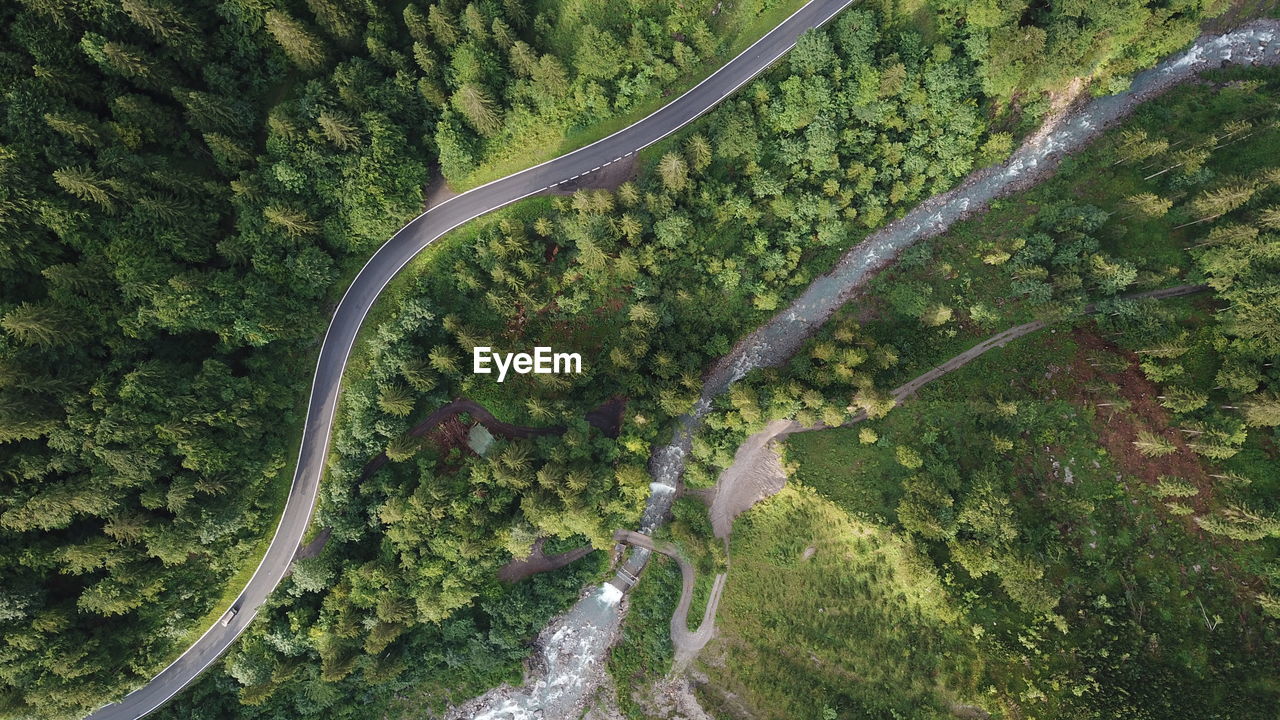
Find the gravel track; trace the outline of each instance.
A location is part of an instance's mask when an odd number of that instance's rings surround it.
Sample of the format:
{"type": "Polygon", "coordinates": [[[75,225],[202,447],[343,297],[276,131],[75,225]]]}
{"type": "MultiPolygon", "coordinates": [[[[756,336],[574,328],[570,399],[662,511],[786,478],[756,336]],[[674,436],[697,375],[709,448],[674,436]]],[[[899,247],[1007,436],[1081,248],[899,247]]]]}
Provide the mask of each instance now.
{"type": "MultiPolygon", "coordinates": [[[[653,534],[671,508],[692,440],[716,397],[753,370],[782,364],[843,304],[857,292],[870,275],[893,260],[897,253],[917,242],[942,234],[956,223],[984,209],[994,199],[1029,188],[1050,175],[1066,155],[1079,151],[1142,104],[1206,71],[1227,66],[1280,66],[1280,20],[1263,18],[1220,36],[1202,36],[1190,48],[1137,75],[1126,92],[1093,100],[1049,122],[1000,165],[973,172],[954,189],[931,198],[867,238],[844,255],[831,272],[816,278],[798,298],[737,344],[731,352],[712,366],[705,376],[701,396],[689,413],[679,418],[670,443],[654,450],[649,465],[653,488],[641,520],[640,533],[653,534]]],[[[581,701],[594,689],[582,688],[583,695],[574,703],[542,704],[529,693],[512,705],[510,692],[495,696],[507,711],[484,717],[517,719],[536,716],[548,720],[576,717],[581,711],[581,701]]],[[[650,550],[636,547],[619,569],[618,576],[600,588],[629,589],[648,561],[650,550]]],[[[601,665],[609,644],[596,643],[600,654],[580,656],[576,672],[601,665]]],[[[605,622],[616,631],[623,607],[615,603],[607,609],[618,617],[605,622]]],[[[556,683],[555,677],[540,677],[535,684],[556,683]]],[[[563,618],[580,611],[577,605],[563,618]]]]}
{"type": "Polygon", "coordinates": [[[670,635],[674,652],[672,673],[679,673],[697,656],[714,634],[714,620],[727,575],[723,572],[716,575],[705,607],[703,619],[696,631],[688,630],[688,614],[691,607],[696,578],[695,569],[672,543],[655,541],[647,535],[627,530],[617,530],[614,535],[616,541],[658,552],[671,558],[677,563],[682,575],[682,587],[681,594],[670,620],[670,635]]]}
{"type": "MultiPolygon", "coordinates": [[[[729,540],[734,519],[755,504],[779,492],[785,485],[787,478],[776,449],[776,443],[795,433],[831,429],[822,423],[806,427],[792,419],[770,421],[764,428],[748,437],[736,451],[733,463],[720,474],[711,497],[709,512],[716,537],[729,540]]],[[[986,339],[896,388],[891,392],[896,404],[900,404],[927,384],[966,365],[991,350],[1044,328],[1047,324],[1040,319],[1006,329],[986,339]]],[[[1125,300],[1162,299],[1200,293],[1209,289],[1203,285],[1181,285],[1173,287],[1125,295],[1125,300]]],[[[866,419],[866,413],[859,411],[841,426],[850,427],[866,419]]],[[[1090,304],[1083,310],[1087,315],[1096,312],[1096,304],[1090,304]]]]}

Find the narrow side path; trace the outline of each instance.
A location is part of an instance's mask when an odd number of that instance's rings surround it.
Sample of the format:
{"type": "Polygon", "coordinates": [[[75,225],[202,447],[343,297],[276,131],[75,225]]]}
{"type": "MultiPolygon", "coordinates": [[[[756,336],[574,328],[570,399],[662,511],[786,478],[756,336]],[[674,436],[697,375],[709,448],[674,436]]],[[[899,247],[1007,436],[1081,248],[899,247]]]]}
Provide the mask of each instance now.
{"type": "MultiPolygon", "coordinates": [[[[713,489],[687,493],[706,501],[715,536],[725,542],[727,558],[733,523],[737,516],[783,489],[788,479],[776,448],[776,442],[794,434],[832,428],[822,423],[807,427],[791,419],[776,419],[767,423],[763,429],[747,437],[736,450],[733,463],[721,473],[713,489]]],[[[714,621],[728,572],[719,574],[708,600],[702,623],[697,631],[692,633],[687,630],[687,617],[695,578],[693,569],[670,543],[655,543],[649,536],[629,531],[615,531],[615,540],[662,553],[675,559],[680,566],[683,580],[682,595],[671,620],[671,635],[675,658],[672,673],[679,673],[692,662],[714,634],[714,621]]],[[[1046,321],[1034,320],[997,333],[916,377],[892,391],[896,406],[912,396],[927,384],[961,368],[988,352],[1046,327],[1046,321]]],[[[1173,287],[1121,296],[1126,300],[1161,299],[1197,294],[1209,290],[1207,285],[1181,285],[1173,287]]],[[[859,412],[839,427],[850,427],[866,419],[866,412],[859,412]]],[[[1097,313],[1097,303],[1084,307],[1085,314],[1097,313]]]]}
{"type": "Polygon", "coordinates": [[[537,538],[529,556],[523,559],[510,561],[498,570],[497,577],[502,582],[515,583],[541,573],[560,569],[594,552],[595,548],[589,545],[578,547],[558,554],[546,555],[543,549],[545,538],[537,538]]]}
{"type": "MultiPolygon", "coordinates": [[[[781,365],[881,268],[893,261],[898,252],[920,241],[940,235],[956,223],[984,209],[993,200],[1030,187],[1052,174],[1063,158],[1082,149],[1133,112],[1135,108],[1206,71],[1229,66],[1280,66],[1280,19],[1260,19],[1220,36],[1203,35],[1188,49],[1135,76],[1126,92],[1097,98],[1051,119],[1000,165],[975,171],[954,189],[929,198],[903,216],[876,231],[846,253],[831,271],[818,277],[792,302],[739,342],[704,375],[701,397],[690,412],[678,419],[670,443],[654,449],[648,466],[656,485],[677,488],[694,435],[716,399],[735,382],[756,369],[781,365]]],[[[651,533],[670,509],[671,493],[653,493],[640,530],[651,533]]],[[[635,576],[646,561],[641,552],[624,569],[635,576]]]]}
{"type": "Polygon", "coordinates": [[[823,25],[854,0],[811,0],[697,85],[649,115],[599,141],[447,199],[415,218],[384,243],[360,270],[337,305],[321,346],[308,405],[295,473],[277,529],[261,561],[223,622],[215,623],[183,653],[146,684],[89,715],[92,720],[135,720],[155,710],[211,666],[249,625],[264,602],[286,576],[309,524],[325,466],[343,375],[363,321],[389,282],[422,250],[462,224],[517,201],[572,182],[628,158],[691,123],[746,84],[791,50],[802,33],[823,25]]]}
{"type": "MultiPolygon", "coordinates": [[[[465,413],[494,434],[509,438],[527,439],[536,437],[562,435],[568,429],[563,425],[539,426],[522,426],[499,420],[485,407],[472,399],[462,396],[430,413],[421,421],[404,434],[411,438],[420,438],[449,419],[465,413]]],[[[586,414],[584,418],[589,425],[599,430],[607,437],[616,438],[620,430],[623,407],[623,400],[615,396],[586,414]]],[[[362,469],[361,479],[368,478],[389,461],[385,451],[370,460],[362,469]]]]}
{"type": "MultiPolygon", "coordinates": [[[[1136,75],[1127,91],[1095,99],[1053,120],[1020,146],[1005,163],[971,173],[957,188],[929,199],[848,251],[832,271],[815,279],[798,298],[741,341],[705,374],[699,401],[676,421],[669,443],[652,449],[649,465],[652,491],[640,523],[641,533],[652,534],[668,514],[696,433],[716,398],[752,370],[785,363],[807,339],[880,268],[892,261],[899,251],[917,242],[940,234],[964,218],[983,210],[991,200],[1031,187],[1051,174],[1065,156],[1081,150],[1143,103],[1209,70],[1230,66],[1280,66],[1280,19],[1258,19],[1224,34],[1201,36],[1187,49],[1136,75]]],[[[538,688],[574,683],[578,699],[588,696],[600,682],[601,655],[577,654],[577,660],[560,673],[530,674],[532,688],[497,687],[466,706],[493,709],[482,717],[505,720],[570,716],[569,703],[548,703],[538,688]]],[[[637,546],[620,566],[616,577],[586,596],[561,619],[595,607],[596,637],[615,631],[625,610],[619,603],[597,604],[593,600],[630,588],[644,568],[651,551],[637,546]]],[[[570,644],[575,638],[559,639],[553,634],[538,640],[534,657],[552,657],[571,652],[570,644]]]]}
{"type": "MultiPolygon", "coordinates": [[[[709,514],[716,537],[729,540],[734,519],[757,503],[781,491],[787,480],[774,443],[796,433],[824,430],[832,427],[819,423],[807,427],[791,419],[772,420],[761,430],[749,436],[736,450],[733,463],[720,474],[715,487],[710,493],[701,492],[697,495],[709,503],[709,514]]],[[[914,395],[927,384],[961,368],[988,352],[1047,327],[1046,321],[1036,320],[1007,329],[984,340],[894,389],[891,393],[897,406],[914,395]]],[[[1173,287],[1120,296],[1125,300],[1164,299],[1201,293],[1210,289],[1205,285],[1181,285],[1173,287]]],[[[861,410],[840,426],[850,427],[867,419],[861,410]]],[[[1084,307],[1085,314],[1097,313],[1097,306],[1095,302],[1084,307]]]]}
{"type": "MultiPolygon", "coordinates": [[[[1046,327],[1045,321],[1036,320],[1007,330],[983,341],[964,352],[893,390],[892,394],[897,403],[912,395],[925,385],[965,365],[995,347],[1002,347],[1009,342],[1046,327]]],[[[1131,294],[1120,297],[1127,300],[1163,299],[1200,293],[1209,290],[1208,285],[1181,285],[1173,287],[1131,294]]],[[[1097,312],[1097,303],[1091,303],[1084,308],[1084,314],[1093,314],[1097,312]]],[[[864,413],[844,424],[849,425],[866,418],[864,413]]]]}
{"type": "Polygon", "coordinates": [[[697,656],[714,634],[714,620],[728,572],[717,573],[705,607],[702,623],[695,632],[688,629],[688,614],[691,606],[696,578],[695,570],[674,544],[667,542],[655,542],[650,536],[627,530],[617,530],[614,534],[615,541],[657,552],[672,558],[680,568],[682,579],[681,595],[670,620],[670,633],[674,654],[672,673],[680,673],[697,656]]]}
{"type": "MultiPolygon", "coordinates": [[[[494,434],[504,437],[525,439],[544,436],[556,436],[564,434],[568,428],[562,425],[542,426],[538,427],[517,425],[499,420],[485,407],[472,399],[462,396],[431,412],[421,421],[405,433],[406,437],[421,438],[447,421],[464,413],[494,434]]],[[[533,575],[558,569],[588,555],[594,549],[587,546],[549,556],[541,551],[546,538],[539,538],[535,543],[529,557],[521,560],[512,560],[497,571],[498,579],[507,582],[517,582],[533,575]]],[[[584,418],[589,425],[599,430],[608,437],[617,438],[625,401],[616,395],[587,413],[584,418]]],[[[326,527],[309,543],[298,547],[294,560],[317,556],[324,548],[332,531],[326,527]]],[[[384,450],[367,462],[361,471],[360,481],[366,480],[391,461],[384,450]]]]}
{"type": "MultiPolygon", "coordinates": [[[[482,405],[466,397],[460,397],[428,414],[425,418],[406,433],[407,437],[420,438],[446,421],[465,412],[494,434],[510,438],[531,438],[541,436],[564,434],[566,428],[561,425],[542,427],[519,426],[499,420],[482,405]]],[[[389,459],[385,451],[370,460],[361,471],[361,479],[366,479],[388,462],[389,459]]]]}

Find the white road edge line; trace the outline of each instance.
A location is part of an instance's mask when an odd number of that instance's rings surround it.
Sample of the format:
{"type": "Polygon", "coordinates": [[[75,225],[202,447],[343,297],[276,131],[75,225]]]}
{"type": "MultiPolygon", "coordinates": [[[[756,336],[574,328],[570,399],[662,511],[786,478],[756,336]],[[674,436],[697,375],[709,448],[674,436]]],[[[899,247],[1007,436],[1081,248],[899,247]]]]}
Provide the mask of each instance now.
{"type": "MultiPolygon", "coordinates": [[[[570,152],[489,182],[448,199],[441,203],[426,210],[408,222],[379,247],[369,258],[351,282],[335,307],[333,317],[335,317],[353,288],[357,285],[359,279],[382,251],[403,232],[427,214],[451,202],[488,186],[532,171],[547,164],[561,160],[600,144],[613,137],[639,125],[677,102],[711,80],[723,70],[751,52],[754,48],[812,5],[823,0],[809,0],[784,20],[763,35],[742,51],[694,86],[649,115],[601,139],[570,152]]],[[[777,54],[754,73],[723,94],[698,113],[675,126],[657,138],[636,149],[641,150],[663,139],[696,120],[737,90],[769,69],[776,60],[794,47],[795,43],[790,43],[784,50],[777,54]]],[[[540,192],[540,190],[525,194],[466,218],[447,228],[428,241],[396,269],[380,287],[374,295],[374,304],[389,283],[410,261],[438,239],[462,224],[540,192]]],[[[137,720],[162,706],[198,677],[226,651],[251,623],[257,617],[258,607],[245,623],[238,628],[228,643],[189,679],[183,683],[153,707],[133,719],[137,720]]],[[[261,570],[270,554],[270,547],[276,543],[294,493],[292,481],[290,491],[286,498],[286,503],[267,551],[263,556],[249,581],[229,608],[235,606],[261,570]]],[[[126,697],[144,688],[179,662],[211,632],[220,626],[220,622],[215,622],[185,651],[143,685],[130,692],[126,697]]],[[[326,435],[321,457],[327,457],[332,433],[332,424],[337,405],[336,399],[325,424],[331,429],[326,435]]],[[[823,19],[808,29],[815,29],[826,24],[833,17],[851,5],[854,0],[845,0],[823,19]]],[[[306,437],[311,405],[310,395],[304,418],[303,441],[300,445],[298,462],[295,466],[295,482],[297,475],[297,469],[301,466],[302,452],[306,437]]],[[[317,360],[314,376],[311,395],[315,395],[314,379],[318,373],[332,326],[332,319],[326,331],[317,360]]],[[[308,504],[307,520],[306,527],[309,527],[319,493],[317,492],[311,498],[308,504]]],[[[345,374],[346,365],[355,337],[353,343],[348,345],[344,352],[341,365],[345,374]]],[[[278,579],[267,595],[272,594],[279,585],[278,579]]],[[[626,152],[622,157],[632,156],[637,150],[626,152]]],[[[324,471],[322,466],[318,482],[323,479],[324,471]]],[[[341,395],[341,383],[336,392],[341,395]]],[[[101,709],[118,703],[109,703],[101,709]]],[[[292,556],[286,569],[292,564],[292,556]]]]}
{"type": "MultiPolygon", "coordinates": [[[[688,90],[648,115],[609,135],[580,148],[476,187],[446,200],[422,213],[418,217],[474,191],[511,178],[585,151],[641,124],[673,105],[711,80],[724,69],[746,56],[758,45],[779,29],[786,25],[812,5],[823,0],[809,0],[806,3],[747,47],[688,90]]],[[[722,95],[696,115],[681,123],[655,140],[625,154],[624,158],[670,135],[699,117],[712,107],[717,105],[747,82],[756,78],[766,70],[780,57],[790,51],[795,43],[791,43],[762,66],[760,70],[722,95]]],[[[833,17],[851,5],[855,0],[845,0],[838,7],[808,29],[815,29],[824,25],[833,17]]],[[[399,230],[387,243],[398,234],[399,230]]]]}

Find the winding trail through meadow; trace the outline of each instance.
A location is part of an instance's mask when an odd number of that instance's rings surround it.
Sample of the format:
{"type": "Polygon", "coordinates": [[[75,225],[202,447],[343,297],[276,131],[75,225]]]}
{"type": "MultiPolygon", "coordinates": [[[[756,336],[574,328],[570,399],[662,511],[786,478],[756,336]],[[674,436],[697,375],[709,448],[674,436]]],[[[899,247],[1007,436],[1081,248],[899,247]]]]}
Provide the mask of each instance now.
{"type": "MultiPolygon", "coordinates": [[[[724,541],[727,559],[733,523],[737,516],[783,489],[787,480],[775,443],[797,433],[832,429],[821,422],[807,427],[789,418],[769,421],[765,427],[745,438],[735,453],[733,463],[721,472],[714,488],[684,494],[701,498],[707,504],[715,537],[724,541]]],[[[682,575],[682,592],[670,621],[670,632],[673,649],[673,674],[681,672],[701,651],[714,634],[714,622],[729,570],[717,575],[707,599],[702,621],[697,631],[688,631],[687,621],[696,580],[694,568],[671,543],[653,541],[649,536],[631,531],[615,531],[616,541],[664,554],[676,560],[682,575]]],[[[914,395],[927,384],[962,368],[988,352],[1047,327],[1044,320],[1035,320],[1005,330],[989,337],[894,389],[891,393],[897,406],[914,395]]],[[[1210,289],[1204,285],[1181,285],[1122,296],[1126,300],[1164,299],[1201,293],[1210,289]]],[[[858,412],[840,427],[851,427],[866,419],[866,412],[858,412]]],[[[1084,309],[1085,314],[1097,313],[1097,304],[1089,304],[1084,309]]]]}
{"type": "MultiPolygon", "coordinates": [[[[897,253],[915,243],[941,234],[958,222],[984,209],[992,200],[1029,188],[1050,175],[1065,156],[1079,151],[1130,114],[1137,107],[1208,70],[1231,66],[1280,66],[1280,19],[1256,20],[1223,35],[1201,37],[1190,48],[1137,75],[1126,92],[1094,99],[1067,113],[1053,117],[1002,164],[973,172],[953,190],[936,195],[871,235],[845,254],[831,271],[815,279],[799,297],[739,343],[707,372],[699,400],[676,424],[671,442],[654,450],[650,458],[651,492],[638,531],[651,536],[671,508],[692,440],[716,397],[753,370],[782,364],[855,293],[874,272],[891,262],[897,253]]],[[[652,551],[635,546],[611,581],[586,591],[581,600],[540,634],[532,661],[531,679],[524,687],[499,687],[455,710],[449,717],[483,720],[555,719],[577,717],[602,680],[604,659],[618,631],[624,611],[621,596],[636,582],[652,551]]]]}
{"type": "MultiPolygon", "coordinates": [[[[774,444],[796,433],[832,429],[821,423],[807,427],[791,419],[772,420],[759,431],[749,436],[737,449],[732,464],[720,473],[715,488],[698,493],[707,504],[715,536],[728,541],[734,520],[755,504],[779,492],[785,485],[787,478],[774,444]]],[[[1047,327],[1044,320],[1035,320],[1008,329],[987,338],[891,391],[896,407],[929,383],[961,368],[988,352],[1047,327]]],[[[1126,300],[1164,299],[1201,293],[1210,289],[1204,285],[1181,285],[1122,296],[1126,300]]],[[[839,427],[850,427],[866,420],[866,413],[860,410],[839,427]]],[[[1097,304],[1089,304],[1084,310],[1085,315],[1097,312],[1097,304]]]]}
{"type": "Polygon", "coordinates": [[[682,584],[681,594],[670,619],[670,635],[673,648],[673,669],[677,672],[687,666],[705,646],[714,634],[714,620],[728,572],[718,573],[713,581],[705,607],[703,619],[696,631],[689,631],[687,622],[696,584],[696,570],[673,543],[665,542],[655,542],[649,535],[627,530],[617,530],[614,535],[616,541],[668,556],[676,562],[681,572],[682,584]]]}

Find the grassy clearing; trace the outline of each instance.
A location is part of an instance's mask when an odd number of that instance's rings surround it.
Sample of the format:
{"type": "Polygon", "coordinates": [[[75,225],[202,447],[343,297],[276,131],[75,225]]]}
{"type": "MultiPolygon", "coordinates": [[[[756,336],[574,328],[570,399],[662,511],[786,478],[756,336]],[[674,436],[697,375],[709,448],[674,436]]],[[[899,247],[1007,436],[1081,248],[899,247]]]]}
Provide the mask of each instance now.
{"type": "Polygon", "coordinates": [[[800,433],[789,438],[786,443],[786,455],[793,466],[792,477],[801,484],[815,489],[844,508],[856,508],[858,512],[885,522],[891,521],[901,490],[896,483],[887,482],[892,457],[867,453],[860,447],[859,428],[838,428],[827,431],[800,433]]]}
{"type": "MultiPolygon", "coordinates": [[[[1108,452],[1100,435],[1126,421],[1127,412],[1112,414],[1073,403],[1079,392],[1072,367],[1088,354],[1068,333],[1041,333],[994,352],[925,388],[918,397],[869,426],[880,436],[874,444],[860,444],[850,430],[832,430],[792,436],[786,449],[796,475],[851,515],[867,514],[878,527],[900,528],[894,509],[910,474],[898,461],[897,447],[915,447],[926,459],[926,469],[943,462],[955,468],[957,509],[963,509],[970,482],[992,471],[1012,482],[1009,497],[1021,552],[1036,558],[1057,601],[1056,620],[1038,619],[1023,612],[991,577],[974,577],[955,559],[954,552],[928,542],[922,552],[956,598],[966,626],[983,639],[985,697],[977,704],[992,712],[1015,704],[1038,717],[1117,717],[1143,707],[1140,717],[1167,718],[1188,702],[1203,714],[1234,706],[1238,717],[1260,717],[1248,697],[1266,698],[1275,684],[1257,681],[1274,662],[1275,631],[1239,592],[1242,572],[1265,565],[1266,549],[1210,542],[1185,519],[1169,512],[1148,483],[1126,472],[1133,459],[1108,452]],[[977,418],[999,403],[1012,403],[1021,431],[1008,451],[992,445],[988,425],[977,418]],[[1182,687],[1194,700],[1179,700],[1171,687],[1182,687]],[[1234,618],[1229,628],[1214,619],[1234,618]]],[[[730,654],[752,668],[768,661],[768,652],[756,657],[730,654]]],[[[1241,453],[1241,462],[1265,463],[1263,449],[1241,453]]],[[[738,538],[734,539],[734,572],[743,572],[738,538]]],[[[739,601],[731,580],[725,612],[739,601]]]]}
{"type": "Polygon", "coordinates": [[[695,586],[687,621],[689,630],[697,630],[701,623],[715,575],[726,570],[726,561],[723,542],[714,536],[705,505],[700,501],[689,498],[678,499],[673,508],[674,518],[660,530],[659,537],[673,542],[695,569],[695,586]]]}
{"type": "MultiPolygon", "coordinates": [[[[935,382],[885,418],[855,427],[791,436],[785,452],[799,491],[816,493],[847,516],[918,548],[917,556],[942,583],[984,660],[969,686],[982,689],[967,700],[998,716],[1065,718],[1272,717],[1279,696],[1276,624],[1259,609],[1256,595],[1276,570],[1276,541],[1244,543],[1209,536],[1189,517],[1213,511],[1232,494],[1214,478],[1233,473],[1252,479],[1250,498],[1274,497],[1280,486],[1275,439],[1255,431],[1237,455],[1215,463],[1182,448],[1160,459],[1144,457],[1129,442],[1137,428],[1169,434],[1176,421],[1154,398],[1160,392],[1112,342],[1128,342],[1081,319],[1079,332],[1066,323],[1014,342],[935,382]],[[1007,544],[996,563],[1026,563],[1027,576],[974,562],[974,547],[991,544],[986,518],[1004,517],[1007,544]],[[1089,374],[1094,360],[1126,370],[1089,374]],[[1098,406],[1108,392],[1127,402],[1098,406]]],[[[1116,163],[1108,140],[1066,161],[1060,173],[1039,188],[994,203],[990,211],[911,251],[873,282],[859,315],[873,337],[891,339],[904,361],[883,382],[894,386],[1004,328],[1032,319],[1038,310],[1012,289],[1009,270],[985,257],[1033,231],[1035,215],[1055,203],[1091,204],[1111,216],[1096,234],[1102,250],[1139,268],[1136,290],[1199,280],[1188,246],[1204,231],[1175,227],[1186,222],[1185,200],[1216,178],[1240,176],[1272,165],[1280,149],[1280,130],[1262,123],[1253,134],[1215,149],[1203,178],[1162,191],[1176,203],[1169,215],[1148,221],[1125,218],[1124,197],[1152,190],[1150,163],[1116,163]],[[900,311],[909,292],[955,309],[952,321],[933,328],[900,311]]],[[[761,565],[749,565],[749,528],[768,503],[740,519],[733,546],[734,567],[720,617],[734,619],[724,642],[709,650],[707,704],[735,713],[734,696],[762,717],[891,717],[882,706],[817,704],[847,689],[863,699],[881,697],[853,660],[825,658],[813,647],[864,632],[859,625],[828,627],[819,639],[805,631],[827,620],[808,608],[794,626],[772,614],[804,580],[789,574],[772,596],[760,589],[777,566],[794,567],[812,530],[793,516],[776,523],[761,565]],[[821,680],[834,674],[844,681],[831,691],[821,680]]],[[[1194,144],[1234,120],[1253,118],[1270,109],[1275,71],[1248,70],[1213,74],[1214,87],[1188,86],[1142,108],[1128,125],[1180,146],[1194,144]],[[1262,80],[1263,90],[1238,83],[1262,80]]],[[[1212,330],[1214,300],[1202,295],[1160,303],[1173,322],[1195,339],[1212,330]]],[[[1220,359],[1203,341],[1179,360],[1185,371],[1178,382],[1213,395],[1220,359]]],[[[899,647],[911,647],[910,660],[936,664],[955,657],[919,647],[915,630],[899,647]]],[[[903,687],[927,682],[929,671],[907,668],[903,687]]],[[[815,574],[820,582],[839,583],[841,567],[815,574]]],[[[927,711],[889,708],[901,717],[928,717],[927,711]]],[[[847,656],[868,651],[860,638],[847,656]]],[[[842,613],[861,604],[832,602],[842,613]]]]}
{"type": "MultiPolygon", "coordinates": [[[[1066,349],[1072,347],[1060,331],[1044,330],[1005,348],[993,349],[971,364],[926,386],[916,397],[879,420],[865,420],[854,427],[802,433],[790,436],[785,443],[786,458],[797,481],[816,490],[848,511],[890,524],[896,522],[896,507],[904,492],[897,478],[901,466],[893,452],[898,445],[915,441],[921,434],[921,418],[915,407],[921,403],[955,416],[939,419],[935,423],[959,422],[968,413],[969,405],[964,399],[989,396],[996,400],[1013,399],[1021,385],[1038,391],[1042,387],[1035,377],[1024,376],[1024,369],[1034,367],[1059,367],[1069,359],[1066,349]],[[870,444],[861,441],[860,432],[872,430],[878,439],[870,444]],[[993,389],[990,382],[992,376],[1010,380],[993,389]]],[[[987,444],[972,447],[973,457],[979,457],[987,451],[987,444]]]]}
{"type": "Polygon", "coordinates": [[[736,525],[732,546],[733,567],[721,606],[718,637],[703,657],[716,658],[703,665],[715,688],[704,693],[703,702],[713,710],[728,711],[723,692],[733,693],[748,704],[757,718],[875,717],[945,718],[949,704],[976,693],[983,662],[972,635],[964,625],[946,586],[912,544],[878,526],[855,517],[802,485],[794,485],[740,517],[736,525]]]}

